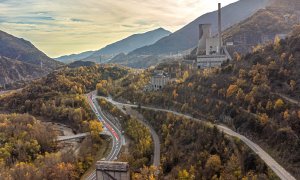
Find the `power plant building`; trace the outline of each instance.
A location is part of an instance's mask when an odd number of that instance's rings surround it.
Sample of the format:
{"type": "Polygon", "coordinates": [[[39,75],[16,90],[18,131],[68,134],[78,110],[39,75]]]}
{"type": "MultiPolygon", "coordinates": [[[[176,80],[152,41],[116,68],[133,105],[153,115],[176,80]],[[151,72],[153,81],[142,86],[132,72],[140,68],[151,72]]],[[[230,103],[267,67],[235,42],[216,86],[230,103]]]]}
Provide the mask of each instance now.
{"type": "Polygon", "coordinates": [[[202,69],[214,67],[220,67],[223,62],[226,61],[231,58],[225,47],[223,46],[222,37],[221,30],[222,32],[221,25],[221,5],[219,2],[218,21],[218,36],[214,37],[212,37],[211,32],[211,24],[200,24],[199,27],[199,40],[197,52],[197,68],[202,69]]]}

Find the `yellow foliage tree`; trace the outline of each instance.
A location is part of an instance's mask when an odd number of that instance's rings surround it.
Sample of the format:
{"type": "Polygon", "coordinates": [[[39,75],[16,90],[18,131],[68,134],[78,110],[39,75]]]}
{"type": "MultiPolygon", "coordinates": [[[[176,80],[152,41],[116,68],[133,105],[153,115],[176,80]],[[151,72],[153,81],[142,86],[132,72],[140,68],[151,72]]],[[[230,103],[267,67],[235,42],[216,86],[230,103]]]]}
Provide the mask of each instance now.
{"type": "Polygon", "coordinates": [[[183,180],[189,180],[189,174],[187,170],[185,169],[184,169],[178,172],[178,179],[183,180]]]}
{"type": "Polygon", "coordinates": [[[89,129],[93,140],[94,139],[98,139],[99,138],[99,134],[103,131],[102,125],[103,127],[102,123],[97,120],[93,120],[89,122],[89,129]]]}
{"type": "Polygon", "coordinates": [[[267,114],[264,113],[259,115],[259,119],[261,124],[264,125],[269,121],[269,118],[267,114]]]}
{"type": "Polygon", "coordinates": [[[208,170],[212,172],[213,172],[213,174],[217,172],[221,169],[221,160],[219,156],[217,155],[211,155],[207,161],[205,167],[208,170]]]}
{"type": "Polygon", "coordinates": [[[157,167],[153,166],[147,167],[148,166],[144,166],[144,167],[140,169],[140,173],[134,173],[132,177],[132,180],[154,180],[158,179],[158,172],[159,172],[157,167]]]}
{"type": "Polygon", "coordinates": [[[283,116],[284,120],[288,121],[290,119],[290,115],[288,110],[286,110],[283,114],[283,116]]]}
{"type": "Polygon", "coordinates": [[[278,99],[275,103],[274,108],[276,110],[281,110],[283,108],[284,104],[283,100],[282,99],[278,99]]]}
{"type": "Polygon", "coordinates": [[[177,89],[173,90],[173,93],[172,94],[175,101],[178,96],[178,94],[176,90],[177,89]]]}
{"type": "Polygon", "coordinates": [[[227,90],[226,96],[229,97],[233,96],[238,90],[239,89],[237,85],[230,85],[227,90]]]}

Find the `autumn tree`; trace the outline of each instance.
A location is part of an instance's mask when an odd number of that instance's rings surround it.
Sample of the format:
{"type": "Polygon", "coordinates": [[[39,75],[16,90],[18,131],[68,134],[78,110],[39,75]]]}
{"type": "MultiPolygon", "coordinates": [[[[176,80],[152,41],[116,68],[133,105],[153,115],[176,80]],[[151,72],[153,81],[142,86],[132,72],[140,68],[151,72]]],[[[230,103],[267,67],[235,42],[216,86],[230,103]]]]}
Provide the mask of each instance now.
{"type": "Polygon", "coordinates": [[[96,85],[97,94],[100,96],[108,96],[108,92],[106,88],[107,88],[107,86],[108,82],[105,80],[103,80],[96,85]]]}
{"type": "Polygon", "coordinates": [[[290,82],[290,87],[292,91],[294,91],[296,87],[296,81],[292,80],[290,82]]]}
{"type": "Polygon", "coordinates": [[[265,113],[259,115],[259,120],[262,125],[266,125],[264,124],[268,123],[269,119],[268,115],[265,113]]]}
{"type": "Polygon", "coordinates": [[[190,176],[187,170],[185,169],[184,169],[178,172],[178,179],[185,180],[189,180],[189,176],[190,176]]]}
{"type": "Polygon", "coordinates": [[[17,163],[10,171],[10,173],[13,179],[31,180],[36,180],[41,179],[41,175],[37,167],[36,168],[33,164],[21,162],[19,163],[17,163]]]}
{"type": "Polygon", "coordinates": [[[277,99],[276,103],[275,101],[274,109],[277,110],[281,110],[283,108],[284,104],[283,100],[281,99],[277,99]]]}
{"type": "Polygon", "coordinates": [[[283,117],[285,121],[291,120],[290,119],[290,114],[288,110],[287,110],[283,113],[283,117]]]}
{"type": "Polygon", "coordinates": [[[99,136],[102,131],[103,131],[103,127],[102,123],[97,120],[91,120],[93,121],[89,121],[89,130],[91,134],[91,136],[93,140],[99,140],[99,136]]]}
{"type": "Polygon", "coordinates": [[[226,97],[230,97],[234,95],[238,90],[239,89],[237,85],[230,85],[227,90],[226,97]]]}
{"type": "Polygon", "coordinates": [[[210,178],[214,175],[219,172],[222,166],[221,160],[219,155],[211,155],[208,159],[205,165],[205,168],[209,175],[209,179],[210,178]]]}
{"type": "Polygon", "coordinates": [[[221,174],[222,179],[241,179],[242,175],[242,171],[241,169],[239,160],[236,155],[233,154],[230,158],[230,159],[226,165],[225,167],[224,165],[224,170],[221,174]]]}
{"type": "Polygon", "coordinates": [[[147,167],[149,166],[142,166],[144,167],[140,169],[140,173],[133,173],[132,178],[132,180],[154,180],[159,179],[159,169],[157,167],[153,166],[147,167]]]}
{"type": "Polygon", "coordinates": [[[179,94],[177,93],[176,89],[174,89],[172,94],[175,101],[176,99],[177,98],[179,94]]]}

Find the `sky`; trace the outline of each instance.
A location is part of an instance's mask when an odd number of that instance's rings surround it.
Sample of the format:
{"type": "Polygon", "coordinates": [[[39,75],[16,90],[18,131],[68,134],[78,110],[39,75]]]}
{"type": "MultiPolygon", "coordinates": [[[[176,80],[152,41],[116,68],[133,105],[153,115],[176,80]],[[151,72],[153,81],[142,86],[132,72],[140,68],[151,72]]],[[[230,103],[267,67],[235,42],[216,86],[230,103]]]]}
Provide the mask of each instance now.
{"type": "Polygon", "coordinates": [[[127,37],[133,34],[146,32],[161,27],[173,32],[181,28],[201,15],[217,9],[217,3],[221,2],[223,7],[238,0],[0,0],[0,30],[4,31],[15,36],[23,38],[32,42],[36,47],[44,52],[51,57],[57,57],[63,55],[77,53],[90,50],[97,50],[109,44],[127,37]]]}

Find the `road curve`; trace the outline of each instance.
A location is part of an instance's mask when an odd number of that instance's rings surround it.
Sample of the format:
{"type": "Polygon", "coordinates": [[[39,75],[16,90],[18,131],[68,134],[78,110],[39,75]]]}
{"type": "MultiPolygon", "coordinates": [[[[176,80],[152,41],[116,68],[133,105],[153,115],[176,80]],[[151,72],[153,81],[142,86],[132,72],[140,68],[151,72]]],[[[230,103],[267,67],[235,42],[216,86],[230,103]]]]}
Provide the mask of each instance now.
{"type": "MultiPolygon", "coordinates": [[[[294,177],[287,171],[278,163],[268,154],[258,145],[253,142],[244,136],[235,132],[227,127],[226,126],[214,124],[218,129],[226,134],[237,138],[241,140],[259,156],[274,172],[280,179],[285,180],[296,180],[296,178],[294,177]]],[[[199,121],[200,121],[208,125],[211,125],[211,123],[198,119],[192,117],[184,114],[169,110],[144,106],[139,106],[143,109],[146,109],[155,111],[172,113],[172,114],[184,117],[192,120],[199,121]]],[[[120,103],[115,101],[110,98],[102,97],[109,101],[111,103],[115,105],[127,107],[138,107],[137,105],[120,103]]]]}

